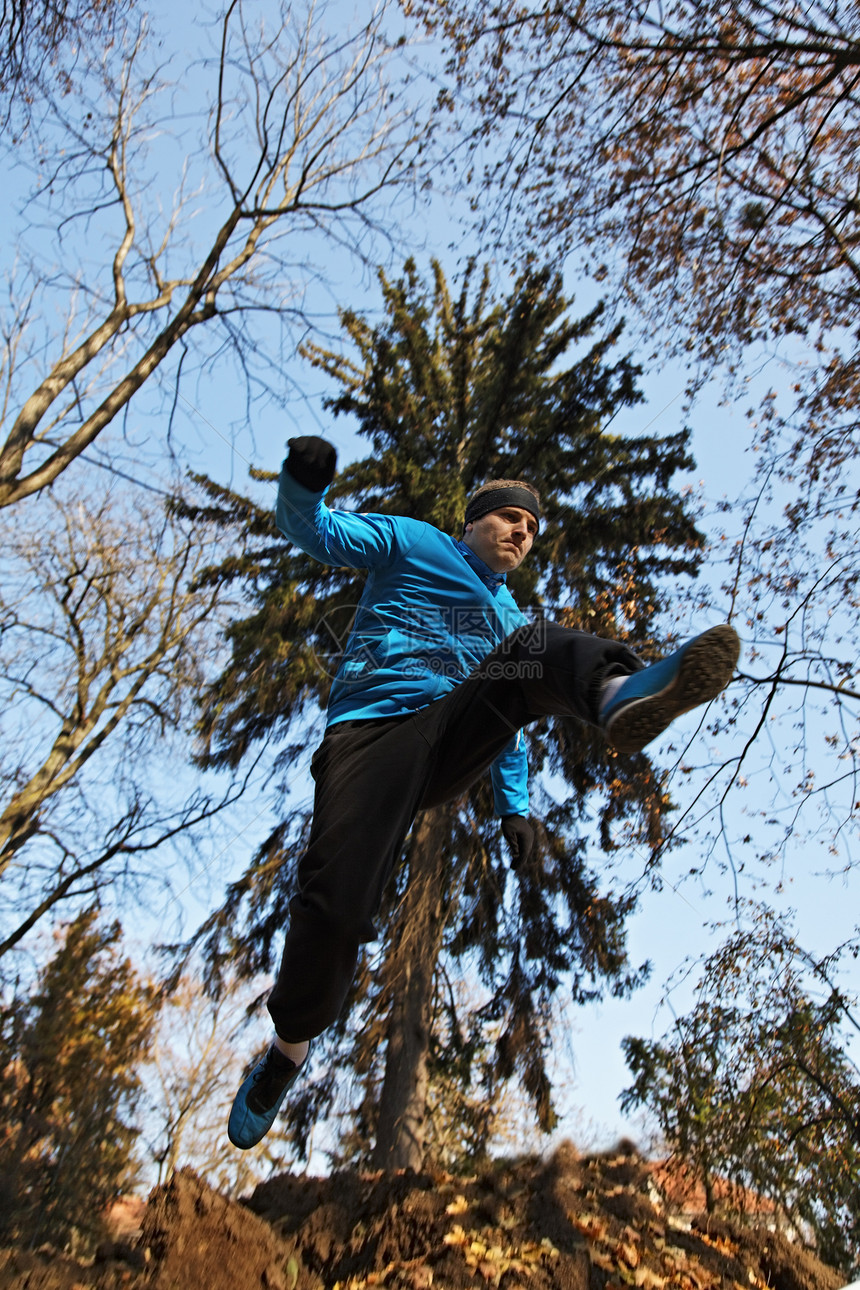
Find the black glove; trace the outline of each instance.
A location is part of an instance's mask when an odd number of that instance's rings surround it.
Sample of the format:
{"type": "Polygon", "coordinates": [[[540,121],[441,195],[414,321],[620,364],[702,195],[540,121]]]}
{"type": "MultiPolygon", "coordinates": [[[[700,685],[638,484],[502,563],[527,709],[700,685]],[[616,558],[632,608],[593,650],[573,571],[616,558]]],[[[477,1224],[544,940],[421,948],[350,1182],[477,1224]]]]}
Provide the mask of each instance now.
{"type": "Polygon", "coordinates": [[[286,469],[295,481],[312,492],[323,492],[334,478],[337,458],[335,447],[319,436],[302,436],[288,440],[289,453],[286,462],[286,469]]]}
{"type": "Polygon", "coordinates": [[[535,852],[536,844],[536,834],[534,828],[528,819],[519,815],[511,815],[502,819],[502,832],[509,846],[512,859],[511,867],[514,871],[532,858],[535,852]]]}

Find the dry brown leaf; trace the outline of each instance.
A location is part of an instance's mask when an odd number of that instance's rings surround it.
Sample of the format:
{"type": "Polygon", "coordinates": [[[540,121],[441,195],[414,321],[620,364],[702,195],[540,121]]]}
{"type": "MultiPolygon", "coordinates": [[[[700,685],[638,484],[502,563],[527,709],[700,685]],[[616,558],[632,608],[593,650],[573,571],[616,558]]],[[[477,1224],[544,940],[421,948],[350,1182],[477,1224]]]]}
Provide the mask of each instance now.
{"type": "Polygon", "coordinates": [[[684,1274],[689,1280],[694,1290],[706,1290],[715,1283],[713,1275],[704,1268],[694,1256],[690,1254],[684,1269],[684,1274]]]}
{"type": "Polygon", "coordinates": [[[644,1290],[661,1290],[666,1284],[666,1278],[657,1274],[653,1270],[648,1267],[643,1265],[636,1269],[634,1273],[634,1284],[644,1290]]]}
{"type": "Polygon", "coordinates": [[[629,1267],[634,1268],[638,1267],[641,1261],[641,1256],[638,1248],[631,1243],[623,1242],[618,1247],[620,1256],[629,1267]]]}
{"type": "Polygon", "coordinates": [[[617,1263],[607,1253],[593,1247],[588,1247],[588,1252],[591,1262],[605,1271],[612,1272],[617,1271],[617,1263]]]}
{"type": "Polygon", "coordinates": [[[469,1206],[464,1195],[457,1195],[455,1199],[447,1206],[445,1212],[450,1215],[458,1215],[468,1212],[469,1206]]]}
{"type": "Polygon", "coordinates": [[[727,1238],[719,1236],[712,1237],[708,1233],[699,1231],[697,1234],[698,1238],[708,1245],[722,1253],[734,1256],[738,1254],[739,1247],[734,1242],[727,1238]]]}
{"type": "Polygon", "coordinates": [[[579,1214],[569,1213],[569,1220],[576,1229],[590,1240],[604,1240],[607,1233],[606,1225],[594,1215],[587,1213],[579,1214]]]}

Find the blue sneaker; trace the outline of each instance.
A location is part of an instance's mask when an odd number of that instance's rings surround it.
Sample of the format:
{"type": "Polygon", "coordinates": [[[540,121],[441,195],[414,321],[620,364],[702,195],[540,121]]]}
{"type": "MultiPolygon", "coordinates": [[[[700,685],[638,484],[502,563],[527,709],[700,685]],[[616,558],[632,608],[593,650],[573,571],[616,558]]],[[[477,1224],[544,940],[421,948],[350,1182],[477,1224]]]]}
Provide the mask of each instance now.
{"type": "Polygon", "coordinates": [[[740,642],[733,628],[728,623],[710,629],[690,641],[664,660],[629,675],[600,709],[600,723],[608,739],[621,753],[638,752],[659,735],[678,716],[715,698],[731,680],[740,652],[740,642]]]}
{"type": "Polygon", "coordinates": [[[286,1095],[307,1061],[307,1057],[298,1065],[277,1049],[273,1043],[242,1084],[235,1097],[228,1122],[228,1138],[233,1145],[244,1150],[254,1147],[271,1128],[286,1095]]]}

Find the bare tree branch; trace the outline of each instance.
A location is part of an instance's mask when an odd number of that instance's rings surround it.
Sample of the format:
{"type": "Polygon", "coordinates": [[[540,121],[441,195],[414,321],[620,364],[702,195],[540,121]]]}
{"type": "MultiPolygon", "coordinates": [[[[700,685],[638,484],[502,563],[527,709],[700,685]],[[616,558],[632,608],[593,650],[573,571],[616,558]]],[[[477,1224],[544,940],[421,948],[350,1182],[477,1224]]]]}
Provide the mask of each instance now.
{"type": "MultiPolygon", "coordinates": [[[[87,114],[86,129],[75,116],[61,122],[76,149],[58,158],[48,191],[63,187],[61,230],[71,217],[76,226],[97,216],[113,252],[105,265],[106,281],[85,283],[87,302],[74,326],[78,338],[63,347],[31,390],[23,389],[27,370],[38,365],[20,361],[25,309],[7,325],[6,430],[0,449],[0,506],[12,505],[46,488],[99,437],[186,338],[229,316],[240,323],[225,333],[240,353],[254,345],[250,319],[256,310],[277,310],[286,328],[291,316],[282,303],[293,288],[294,274],[279,248],[283,240],[296,243],[306,280],[331,239],[361,256],[361,238],[378,230],[379,198],[413,184],[422,140],[413,108],[397,106],[386,79],[393,52],[384,35],[382,9],[354,35],[325,36],[313,11],[304,19],[291,8],[272,37],[249,32],[239,0],[233,0],[224,17],[208,146],[215,172],[208,175],[207,208],[220,213],[208,243],[196,253],[188,243],[190,230],[183,199],[165,218],[147,200],[144,135],[153,128],[159,85],[140,68],[147,54],[141,34],[115,77],[108,70],[106,97],[87,114]],[[184,261],[186,268],[170,272],[167,267],[184,261]],[[93,183],[105,189],[96,200],[93,183]]],[[[35,268],[32,297],[46,297],[55,287],[35,268]]]]}

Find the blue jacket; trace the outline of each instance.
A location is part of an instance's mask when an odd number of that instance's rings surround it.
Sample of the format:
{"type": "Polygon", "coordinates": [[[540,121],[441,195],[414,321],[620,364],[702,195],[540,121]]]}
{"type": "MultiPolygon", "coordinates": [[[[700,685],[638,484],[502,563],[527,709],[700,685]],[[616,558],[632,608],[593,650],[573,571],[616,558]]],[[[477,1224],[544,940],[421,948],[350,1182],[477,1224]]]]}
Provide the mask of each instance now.
{"type": "MultiPolygon", "coordinates": [[[[328,565],[369,571],[348,641],[332,685],[327,716],[328,725],[343,720],[394,717],[415,712],[456,687],[507,634],[527,622],[505,585],[505,575],[494,574],[467,546],[429,524],[406,517],[344,512],[328,509],[322,493],[311,492],[282,469],[275,517],[280,532],[308,555],[328,565]]],[[[524,738],[518,733],[495,761],[491,769],[495,808],[500,816],[528,814],[528,771],[524,738]]]]}

